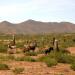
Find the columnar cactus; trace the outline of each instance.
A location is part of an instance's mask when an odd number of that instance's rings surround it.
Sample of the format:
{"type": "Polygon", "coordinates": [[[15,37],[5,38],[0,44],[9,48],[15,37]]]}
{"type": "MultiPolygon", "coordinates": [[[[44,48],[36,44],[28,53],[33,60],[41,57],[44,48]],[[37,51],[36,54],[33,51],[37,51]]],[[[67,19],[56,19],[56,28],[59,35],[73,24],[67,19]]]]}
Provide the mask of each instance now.
{"type": "Polygon", "coordinates": [[[59,41],[55,39],[54,44],[54,50],[59,51],[58,42],[59,41]]]}
{"type": "Polygon", "coordinates": [[[12,40],[14,46],[15,44],[15,35],[13,35],[13,42],[12,40]]]}
{"type": "Polygon", "coordinates": [[[52,42],[54,46],[55,38],[54,36],[53,38],[53,42],[52,42]]]}

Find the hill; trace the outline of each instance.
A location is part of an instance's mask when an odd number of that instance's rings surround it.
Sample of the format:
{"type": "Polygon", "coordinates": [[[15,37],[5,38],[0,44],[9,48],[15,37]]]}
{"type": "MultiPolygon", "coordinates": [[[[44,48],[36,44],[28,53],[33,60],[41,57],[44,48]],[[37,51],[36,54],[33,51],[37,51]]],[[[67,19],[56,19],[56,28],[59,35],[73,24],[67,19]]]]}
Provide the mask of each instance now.
{"type": "Polygon", "coordinates": [[[46,33],[62,33],[66,32],[71,33],[75,32],[75,24],[68,22],[59,22],[61,23],[55,22],[43,22],[31,20],[28,20],[17,24],[13,24],[11,23],[6,21],[0,22],[0,33],[9,34],[15,33],[16,34],[33,34],[46,33]]]}

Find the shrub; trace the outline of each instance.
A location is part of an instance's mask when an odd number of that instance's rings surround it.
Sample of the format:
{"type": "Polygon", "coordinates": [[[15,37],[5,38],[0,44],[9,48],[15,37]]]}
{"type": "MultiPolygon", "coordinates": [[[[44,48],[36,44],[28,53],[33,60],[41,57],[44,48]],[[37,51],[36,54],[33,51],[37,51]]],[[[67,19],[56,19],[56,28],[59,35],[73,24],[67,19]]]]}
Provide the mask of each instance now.
{"type": "Polygon", "coordinates": [[[22,43],[18,43],[16,44],[17,48],[22,48],[24,44],[23,41],[22,43]]]}
{"type": "Polygon", "coordinates": [[[37,53],[35,52],[26,52],[26,55],[31,56],[37,56],[37,53]]]}
{"type": "Polygon", "coordinates": [[[53,64],[54,65],[55,64],[56,66],[57,62],[60,63],[64,63],[73,64],[71,63],[75,62],[75,56],[70,55],[69,53],[65,53],[61,51],[60,52],[56,52],[52,51],[50,54],[39,58],[38,60],[41,61],[46,62],[46,64],[53,64]]]}
{"type": "Polygon", "coordinates": [[[13,71],[14,73],[19,74],[23,72],[24,70],[24,68],[15,68],[13,71]]]}
{"type": "Polygon", "coordinates": [[[69,54],[70,52],[68,50],[64,49],[61,48],[60,52],[69,54]]]}
{"type": "Polygon", "coordinates": [[[55,58],[56,58],[56,60],[60,63],[69,63],[69,64],[74,62],[75,61],[74,57],[75,58],[74,56],[72,56],[69,54],[58,53],[55,58]]]}
{"type": "Polygon", "coordinates": [[[4,64],[0,64],[0,70],[9,70],[9,69],[8,65],[4,64]]]}
{"type": "Polygon", "coordinates": [[[26,61],[35,62],[36,60],[35,59],[30,57],[31,56],[28,56],[24,57],[19,57],[14,60],[19,61],[26,61]]]}
{"type": "Polygon", "coordinates": [[[7,59],[10,60],[15,60],[15,57],[14,56],[10,54],[10,55],[7,56],[7,59]]]}
{"type": "Polygon", "coordinates": [[[0,45],[0,52],[3,53],[7,52],[7,45],[1,44],[0,45]]]}
{"type": "Polygon", "coordinates": [[[57,65],[57,61],[55,59],[51,59],[44,62],[47,64],[48,68],[49,67],[57,65]]]}
{"type": "Polygon", "coordinates": [[[57,52],[53,52],[55,51],[51,52],[48,56],[49,58],[53,58],[57,60],[57,62],[62,63],[69,63],[69,64],[74,62],[75,60],[75,56],[70,55],[69,53],[65,53],[61,51],[57,52]]]}
{"type": "Polygon", "coordinates": [[[5,56],[1,54],[0,55],[0,60],[4,61],[8,60],[7,56],[5,56]]]}
{"type": "Polygon", "coordinates": [[[75,63],[72,63],[71,65],[71,69],[75,71],[75,63]]]}
{"type": "Polygon", "coordinates": [[[40,58],[39,57],[39,61],[45,62],[49,68],[50,67],[56,65],[57,65],[57,63],[56,59],[48,57],[49,56],[44,56],[40,58]]]}
{"type": "Polygon", "coordinates": [[[12,55],[5,55],[5,56],[1,54],[0,56],[0,60],[5,61],[11,60],[15,60],[15,57],[12,55]]]}

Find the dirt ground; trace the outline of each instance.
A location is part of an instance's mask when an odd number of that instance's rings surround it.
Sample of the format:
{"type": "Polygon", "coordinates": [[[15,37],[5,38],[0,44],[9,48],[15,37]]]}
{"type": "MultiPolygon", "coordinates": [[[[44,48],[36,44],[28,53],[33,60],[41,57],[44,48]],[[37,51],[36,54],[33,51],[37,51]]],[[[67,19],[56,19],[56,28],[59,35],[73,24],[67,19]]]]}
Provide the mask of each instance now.
{"type": "MultiPolygon", "coordinates": [[[[33,62],[19,61],[3,61],[3,63],[7,64],[10,68],[10,70],[0,70],[0,75],[16,75],[14,72],[12,71],[16,68],[24,68],[24,71],[22,73],[18,74],[17,75],[75,75],[75,71],[74,71],[71,69],[69,64],[64,64],[58,63],[58,65],[51,67],[47,67],[47,65],[45,63],[41,62],[33,62]]],[[[70,54],[75,54],[75,47],[70,47],[66,49],[72,53],[70,54]]],[[[33,57],[33,58],[37,58],[43,55],[38,55],[38,57],[34,56],[33,57]]],[[[22,55],[17,55],[20,56],[22,55]]],[[[15,54],[15,56],[16,56],[16,55],[15,54]]]]}
{"type": "Polygon", "coordinates": [[[75,54],[75,47],[68,47],[67,49],[71,54],[75,54]]]}
{"type": "Polygon", "coordinates": [[[10,70],[2,70],[0,71],[0,75],[15,75],[15,73],[13,71],[14,68],[24,68],[24,71],[20,74],[16,74],[19,75],[75,75],[75,71],[74,71],[70,69],[70,65],[68,64],[60,64],[60,63],[56,66],[51,67],[47,67],[45,63],[39,62],[31,62],[17,61],[5,61],[7,62],[2,62],[8,64],[10,68],[10,70]]]}

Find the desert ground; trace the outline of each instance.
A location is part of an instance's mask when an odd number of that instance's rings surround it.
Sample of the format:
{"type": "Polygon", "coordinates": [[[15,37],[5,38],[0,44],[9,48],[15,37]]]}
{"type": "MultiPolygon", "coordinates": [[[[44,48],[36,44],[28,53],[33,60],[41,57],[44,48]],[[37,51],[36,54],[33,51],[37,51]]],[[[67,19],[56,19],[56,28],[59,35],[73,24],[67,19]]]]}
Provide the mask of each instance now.
{"type": "Polygon", "coordinates": [[[6,40],[10,38],[11,39],[10,37],[8,38],[4,41],[2,40],[6,39],[4,37],[6,36],[2,36],[2,38],[0,38],[1,39],[0,42],[0,46],[1,44],[0,49],[0,75],[75,75],[75,67],[74,63],[73,63],[75,61],[74,56],[75,58],[75,35],[73,34],[74,35],[68,34],[64,34],[66,35],[60,35],[60,38],[59,35],[56,35],[56,37],[59,41],[58,46],[59,44],[60,52],[55,52],[55,56],[53,52],[50,52],[47,56],[44,52],[43,54],[41,50],[44,50],[44,46],[42,45],[46,45],[45,44],[49,46],[49,43],[51,46],[51,42],[53,41],[51,41],[54,36],[52,38],[52,35],[49,36],[49,35],[38,36],[34,37],[36,36],[31,36],[31,39],[28,35],[27,37],[25,36],[22,40],[21,35],[18,39],[18,36],[15,38],[19,40],[16,40],[17,50],[18,50],[21,52],[13,53],[14,54],[7,53],[6,47],[8,43],[10,40],[8,41],[6,40]],[[23,45],[23,44],[27,42],[24,41],[25,38],[25,40],[29,40],[32,39],[31,40],[35,39],[35,37],[38,42],[38,45],[39,47],[36,52],[29,52],[26,54],[22,52],[21,53],[23,45]],[[52,59],[54,64],[51,63],[51,59],[52,59]],[[59,56],[58,59],[56,57],[57,54],[59,56]],[[44,59],[43,60],[43,61],[41,60],[39,61],[40,58],[44,59]],[[72,64],[73,64],[73,69],[71,68],[72,64]],[[61,52],[63,56],[60,56],[60,55],[61,52]],[[8,67],[4,66],[5,63],[8,67]],[[37,52],[39,49],[39,53],[37,52]],[[59,57],[60,57],[62,58],[60,59],[59,57]],[[68,58],[71,57],[71,59],[68,58]],[[73,60],[73,62],[72,61],[69,60],[73,60]],[[67,58],[67,62],[66,60],[67,58]],[[47,64],[48,62],[48,66],[47,64]],[[8,68],[9,66],[9,70],[8,68]],[[67,52],[69,53],[66,53],[67,52]],[[64,56],[65,55],[67,56],[64,56]]]}

